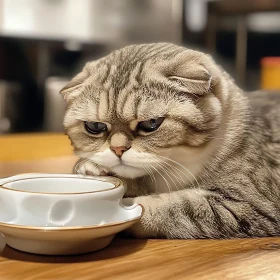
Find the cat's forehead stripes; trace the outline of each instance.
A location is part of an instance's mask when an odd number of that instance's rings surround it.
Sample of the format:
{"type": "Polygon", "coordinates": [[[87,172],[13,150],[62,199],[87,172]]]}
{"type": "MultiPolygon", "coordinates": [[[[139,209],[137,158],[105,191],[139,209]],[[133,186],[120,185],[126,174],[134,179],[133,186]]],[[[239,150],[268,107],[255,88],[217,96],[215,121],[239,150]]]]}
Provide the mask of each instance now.
{"type": "MultiPolygon", "coordinates": [[[[172,88],[164,81],[159,81],[157,72],[152,69],[156,63],[159,67],[162,61],[167,61],[182,52],[183,48],[169,44],[157,44],[153,45],[142,45],[135,47],[131,46],[115,52],[95,63],[89,64],[88,69],[90,76],[85,82],[85,86],[80,91],[86,90],[86,94],[82,94],[77,102],[83,105],[82,111],[76,112],[77,117],[83,120],[91,120],[110,121],[118,119],[127,122],[137,119],[144,120],[165,116],[169,114],[172,117],[168,104],[174,100],[174,94],[172,97],[172,88]],[[85,103],[81,99],[87,99],[85,103]]],[[[183,113],[181,104],[176,104],[175,108],[183,113]]],[[[188,110],[186,110],[186,117],[188,114],[188,110]]],[[[175,112],[173,106],[172,111],[175,112]]]]}
{"type": "Polygon", "coordinates": [[[110,93],[106,91],[99,94],[99,101],[97,105],[97,110],[95,113],[97,121],[98,120],[109,120],[110,118],[110,116],[113,112],[113,106],[112,101],[111,103],[109,99],[110,97],[110,93]]]}
{"type": "Polygon", "coordinates": [[[160,44],[132,46],[116,51],[105,57],[99,60],[91,74],[91,75],[95,75],[98,81],[104,88],[104,90],[109,91],[112,87],[116,90],[116,94],[127,86],[131,86],[142,84],[142,74],[145,67],[148,68],[162,60],[168,60],[173,58],[180,53],[181,53],[184,48],[165,43],[160,44]]]}
{"type": "MultiPolygon", "coordinates": [[[[185,120],[194,126],[198,123],[203,121],[203,117],[200,110],[191,102],[187,100],[178,100],[173,97],[167,98],[148,98],[135,92],[124,91],[119,97],[112,101],[110,99],[112,93],[108,92],[100,92],[100,97],[95,99],[90,99],[85,97],[85,101],[74,102],[72,106],[68,109],[65,120],[65,125],[72,125],[66,121],[68,120],[67,116],[75,116],[75,120],[108,122],[114,125],[129,123],[135,121],[142,121],[160,117],[167,117],[176,119],[185,120]]],[[[73,117],[68,119],[73,121],[73,117]]]]}

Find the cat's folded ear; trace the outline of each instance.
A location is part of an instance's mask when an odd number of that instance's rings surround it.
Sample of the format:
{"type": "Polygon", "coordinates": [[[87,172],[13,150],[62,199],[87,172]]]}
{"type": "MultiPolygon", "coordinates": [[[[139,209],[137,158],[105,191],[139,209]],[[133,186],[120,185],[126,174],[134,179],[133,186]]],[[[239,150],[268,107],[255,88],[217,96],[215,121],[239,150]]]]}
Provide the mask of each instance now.
{"type": "Polygon", "coordinates": [[[214,80],[214,76],[212,72],[211,58],[204,56],[203,58],[194,56],[195,57],[185,56],[187,57],[182,57],[172,69],[168,75],[169,81],[179,90],[183,92],[190,93],[198,95],[202,95],[206,94],[211,90],[214,80]]]}
{"type": "Polygon", "coordinates": [[[85,66],[84,69],[71,80],[65,87],[61,89],[60,93],[61,93],[63,97],[67,102],[73,100],[76,96],[80,94],[80,89],[85,80],[89,77],[89,73],[86,68],[85,66]]]}

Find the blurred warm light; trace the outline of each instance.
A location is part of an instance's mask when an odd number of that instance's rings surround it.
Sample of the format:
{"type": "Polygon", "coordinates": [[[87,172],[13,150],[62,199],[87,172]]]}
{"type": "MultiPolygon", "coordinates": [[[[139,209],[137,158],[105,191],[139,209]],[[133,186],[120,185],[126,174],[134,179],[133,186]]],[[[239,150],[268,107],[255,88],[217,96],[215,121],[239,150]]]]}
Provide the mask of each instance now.
{"type": "Polygon", "coordinates": [[[278,57],[266,57],[262,59],[261,64],[261,88],[265,90],[280,90],[280,56],[278,57]]]}

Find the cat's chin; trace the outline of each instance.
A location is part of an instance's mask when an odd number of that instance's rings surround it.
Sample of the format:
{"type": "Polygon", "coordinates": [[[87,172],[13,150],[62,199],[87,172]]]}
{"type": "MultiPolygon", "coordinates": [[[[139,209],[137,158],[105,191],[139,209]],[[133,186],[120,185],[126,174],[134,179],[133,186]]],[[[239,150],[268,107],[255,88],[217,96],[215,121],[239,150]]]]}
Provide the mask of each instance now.
{"type": "Polygon", "coordinates": [[[126,165],[122,164],[120,164],[110,169],[112,170],[109,170],[118,176],[125,178],[133,179],[147,175],[146,171],[143,169],[139,167],[139,168],[126,165]]]}

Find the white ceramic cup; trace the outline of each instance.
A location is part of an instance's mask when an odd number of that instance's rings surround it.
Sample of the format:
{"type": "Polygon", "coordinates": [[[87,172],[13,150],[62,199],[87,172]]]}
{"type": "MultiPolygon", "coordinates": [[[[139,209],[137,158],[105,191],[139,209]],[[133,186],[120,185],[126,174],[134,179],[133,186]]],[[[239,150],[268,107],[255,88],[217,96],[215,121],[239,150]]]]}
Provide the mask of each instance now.
{"type": "Polygon", "coordinates": [[[22,225],[47,227],[84,226],[96,224],[104,224],[110,221],[114,220],[114,215],[120,215],[120,211],[124,211],[124,208],[120,207],[120,202],[126,190],[126,188],[120,179],[109,177],[94,177],[77,175],[59,174],[24,174],[2,179],[0,181],[0,222],[22,225]]]}

